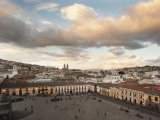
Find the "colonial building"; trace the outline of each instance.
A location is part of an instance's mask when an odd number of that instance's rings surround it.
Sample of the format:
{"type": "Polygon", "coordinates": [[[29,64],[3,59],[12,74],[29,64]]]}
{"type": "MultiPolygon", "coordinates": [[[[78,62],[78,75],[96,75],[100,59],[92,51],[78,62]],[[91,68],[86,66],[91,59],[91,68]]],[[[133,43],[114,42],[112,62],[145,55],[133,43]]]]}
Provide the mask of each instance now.
{"type": "Polygon", "coordinates": [[[36,82],[36,84],[32,83],[23,83],[17,84],[19,83],[13,84],[11,84],[0,86],[0,93],[2,93],[10,95],[37,95],[44,94],[48,95],[63,94],[69,94],[74,93],[72,94],[78,93],[82,93],[91,92],[89,91],[93,92],[94,88],[94,86],[88,84],[78,83],[72,83],[66,82],[68,83],[41,83],[37,84],[36,82]]]}
{"type": "Polygon", "coordinates": [[[145,93],[144,92],[131,89],[124,88],[120,87],[111,87],[110,90],[109,96],[115,98],[115,99],[119,99],[127,102],[139,105],[145,105],[144,96],[145,93]]]}
{"type": "Polygon", "coordinates": [[[145,106],[160,107],[160,93],[159,89],[155,89],[160,87],[156,86],[156,88],[152,85],[141,85],[137,83],[139,82],[129,82],[118,84],[92,83],[69,82],[63,82],[65,81],[61,82],[40,83],[12,83],[0,85],[0,93],[3,93],[9,95],[14,95],[12,96],[19,95],[48,95],[67,94],[85,93],[90,92],[95,92],[95,91],[102,95],[115,99],[121,100],[129,103],[138,105],[143,106],[145,106]]]}
{"type": "Polygon", "coordinates": [[[127,86],[124,82],[123,85],[104,84],[98,84],[97,87],[97,92],[102,95],[109,97],[127,102],[133,104],[144,106],[160,107],[160,91],[158,90],[154,90],[153,91],[152,86],[148,85],[130,84],[127,83],[127,86]]]}

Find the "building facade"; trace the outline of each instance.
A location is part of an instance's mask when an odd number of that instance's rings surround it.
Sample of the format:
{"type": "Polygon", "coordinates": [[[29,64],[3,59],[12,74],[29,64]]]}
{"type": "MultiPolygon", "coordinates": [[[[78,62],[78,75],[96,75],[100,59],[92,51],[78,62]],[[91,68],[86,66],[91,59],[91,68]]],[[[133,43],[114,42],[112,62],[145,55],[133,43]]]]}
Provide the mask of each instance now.
{"type": "Polygon", "coordinates": [[[87,84],[77,84],[73,85],[75,84],[67,85],[45,85],[41,84],[41,85],[30,84],[30,85],[22,87],[20,86],[10,87],[9,85],[7,88],[7,86],[0,89],[0,93],[10,95],[16,96],[17,95],[39,95],[43,94],[47,95],[64,94],[69,94],[82,93],[93,92],[94,88],[94,86],[87,84]]]}
{"type": "Polygon", "coordinates": [[[85,93],[90,92],[96,92],[100,94],[111,98],[120,100],[133,104],[142,106],[146,106],[159,107],[160,109],[160,91],[150,90],[149,89],[145,90],[141,89],[137,89],[130,87],[123,87],[118,85],[108,84],[104,84],[82,83],[71,83],[65,82],[67,83],[56,84],[58,83],[43,83],[39,84],[35,83],[30,83],[5,85],[1,85],[0,88],[0,93],[16,96],[17,95],[23,96],[24,95],[48,95],[67,94],[85,93]]]}
{"type": "Polygon", "coordinates": [[[129,103],[138,105],[143,106],[148,106],[157,107],[159,106],[160,108],[160,92],[146,91],[142,91],[133,89],[123,88],[125,87],[120,87],[116,86],[116,87],[97,86],[97,92],[102,95],[113,98],[114,99],[116,99],[124,101],[129,103]]]}

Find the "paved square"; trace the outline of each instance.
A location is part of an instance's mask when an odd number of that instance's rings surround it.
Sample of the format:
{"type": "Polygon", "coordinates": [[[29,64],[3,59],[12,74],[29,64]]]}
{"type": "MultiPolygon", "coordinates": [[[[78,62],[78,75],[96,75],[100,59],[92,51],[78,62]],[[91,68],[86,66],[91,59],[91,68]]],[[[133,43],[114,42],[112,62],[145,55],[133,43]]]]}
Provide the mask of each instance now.
{"type": "MultiPolygon", "coordinates": [[[[135,115],[138,113],[136,110],[133,110],[129,109],[129,113],[127,113],[121,110],[119,110],[119,105],[115,103],[110,102],[105,100],[100,101],[99,102],[100,98],[93,99],[93,96],[88,97],[84,95],[82,96],[71,96],[71,99],[69,99],[69,96],[65,96],[61,97],[64,99],[62,101],[52,102],[51,101],[51,97],[47,97],[41,98],[43,97],[37,97],[32,100],[32,98],[28,98],[24,100],[26,101],[18,102],[13,104],[13,109],[16,110],[25,109],[25,107],[29,110],[31,109],[31,105],[33,105],[33,107],[34,113],[31,115],[22,119],[23,120],[136,120],[140,119],[145,120],[150,120],[150,116],[151,118],[151,120],[159,120],[160,118],[153,116],[149,114],[143,113],[139,113],[145,118],[139,118],[135,115]]],[[[128,108],[122,107],[126,109],[128,108]]]]}

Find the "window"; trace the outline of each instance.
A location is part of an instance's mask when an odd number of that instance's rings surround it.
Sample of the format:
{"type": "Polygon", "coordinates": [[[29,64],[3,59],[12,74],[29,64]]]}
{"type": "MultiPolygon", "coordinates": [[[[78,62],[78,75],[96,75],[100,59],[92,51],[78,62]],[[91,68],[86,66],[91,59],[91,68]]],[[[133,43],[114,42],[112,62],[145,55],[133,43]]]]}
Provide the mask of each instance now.
{"type": "Polygon", "coordinates": [[[9,89],[6,89],[6,94],[9,95],[9,89]]]}
{"type": "Polygon", "coordinates": [[[13,97],[14,96],[16,95],[16,94],[14,89],[12,92],[13,97]]]}
{"type": "Polygon", "coordinates": [[[155,97],[155,101],[158,101],[158,97],[155,97]]]}
{"type": "Polygon", "coordinates": [[[51,94],[53,94],[53,88],[51,88],[51,94]]]}
{"type": "Polygon", "coordinates": [[[26,88],[26,92],[28,92],[28,88],[26,88]]]}
{"type": "Polygon", "coordinates": [[[32,93],[35,94],[35,89],[33,87],[32,93]]]}
{"type": "Polygon", "coordinates": [[[149,101],[153,100],[151,98],[151,96],[148,96],[149,101]]]}

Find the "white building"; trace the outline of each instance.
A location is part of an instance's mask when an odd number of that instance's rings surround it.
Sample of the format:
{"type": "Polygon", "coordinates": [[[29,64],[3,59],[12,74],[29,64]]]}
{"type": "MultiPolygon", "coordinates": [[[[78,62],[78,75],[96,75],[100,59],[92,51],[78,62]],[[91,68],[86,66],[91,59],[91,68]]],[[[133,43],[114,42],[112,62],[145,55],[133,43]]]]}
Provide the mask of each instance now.
{"type": "Polygon", "coordinates": [[[96,77],[88,75],[84,76],[82,76],[78,78],[79,80],[79,81],[87,83],[98,83],[102,82],[102,77],[96,77]]]}
{"type": "Polygon", "coordinates": [[[137,73],[138,72],[134,72],[132,73],[127,73],[123,75],[123,78],[126,79],[139,80],[140,78],[137,73]]]}
{"type": "Polygon", "coordinates": [[[39,79],[35,78],[37,79],[28,80],[29,83],[45,83],[54,82],[50,79],[45,79],[37,78],[39,79]]]}
{"type": "Polygon", "coordinates": [[[43,73],[37,74],[36,77],[38,79],[50,79],[55,78],[60,76],[60,74],[53,72],[46,72],[48,73],[45,72],[43,73]]]}
{"type": "Polygon", "coordinates": [[[159,72],[157,71],[153,71],[151,72],[146,72],[145,75],[146,78],[156,78],[156,75],[159,75],[159,72]]]}
{"type": "Polygon", "coordinates": [[[144,79],[139,81],[139,84],[151,84],[160,85],[160,75],[158,71],[154,71],[152,72],[146,72],[145,74],[145,78],[144,79]]]}
{"type": "Polygon", "coordinates": [[[4,69],[1,69],[0,73],[0,77],[7,78],[11,78],[18,74],[17,67],[15,64],[13,67],[13,69],[6,69],[8,70],[4,69]]]}
{"type": "Polygon", "coordinates": [[[3,82],[4,78],[5,77],[0,76],[0,84],[3,82]]]}
{"type": "Polygon", "coordinates": [[[119,74],[115,72],[110,75],[106,75],[103,80],[103,83],[108,83],[117,84],[123,82],[123,80],[119,74]]]}

